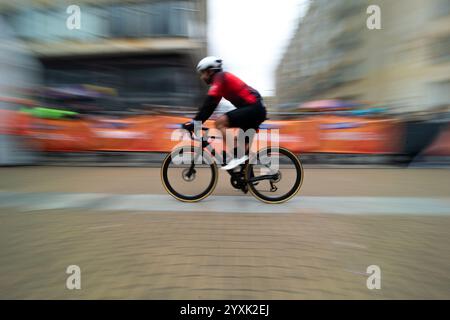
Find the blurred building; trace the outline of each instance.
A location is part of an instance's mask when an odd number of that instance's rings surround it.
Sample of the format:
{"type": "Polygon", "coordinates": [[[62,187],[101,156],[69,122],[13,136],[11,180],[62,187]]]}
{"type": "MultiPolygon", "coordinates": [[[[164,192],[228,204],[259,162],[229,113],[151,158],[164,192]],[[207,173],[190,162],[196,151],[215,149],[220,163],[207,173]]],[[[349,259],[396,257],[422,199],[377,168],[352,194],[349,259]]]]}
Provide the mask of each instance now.
{"type": "Polygon", "coordinates": [[[0,1],[0,14],[15,31],[18,37],[23,40],[44,66],[44,82],[47,87],[75,87],[79,85],[91,85],[91,88],[106,87],[115,98],[102,107],[120,110],[132,108],[143,108],[156,105],[193,108],[198,106],[198,100],[203,89],[194,71],[196,62],[206,53],[206,0],[143,1],[81,0],[75,1],[59,0],[30,0],[26,1],[0,1]],[[69,28],[67,24],[74,12],[67,9],[72,5],[77,5],[80,10],[80,28],[69,28]]]}
{"type": "Polygon", "coordinates": [[[276,93],[278,103],[292,106],[300,102],[319,99],[346,99],[368,101],[390,107],[397,112],[424,110],[450,104],[450,2],[446,0],[333,0],[312,0],[307,13],[299,23],[289,45],[276,70],[276,93]],[[381,30],[369,30],[366,25],[366,21],[369,16],[366,12],[369,5],[378,5],[381,10],[381,30]]]}
{"type": "Polygon", "coordinates": [[[269,112],[272,112],[277,111],[276,104],[276,97],[272,96],[264,96],[263,99],[264,104],[266,108],[269,112]]]}
{"type": "Polygon", "coordinates": [[[14,111],[20,109],[25,102],[25,99],[32,90],[41,83],[41,66],[23,43],[14,36],[14,32],[3,20],[0,15],[0,166],[9,165],[30,164],[36,160],[35,154],[26,148],[26,140],[22,135],[18,134],[22,128],[22,124],[14,111]]]}

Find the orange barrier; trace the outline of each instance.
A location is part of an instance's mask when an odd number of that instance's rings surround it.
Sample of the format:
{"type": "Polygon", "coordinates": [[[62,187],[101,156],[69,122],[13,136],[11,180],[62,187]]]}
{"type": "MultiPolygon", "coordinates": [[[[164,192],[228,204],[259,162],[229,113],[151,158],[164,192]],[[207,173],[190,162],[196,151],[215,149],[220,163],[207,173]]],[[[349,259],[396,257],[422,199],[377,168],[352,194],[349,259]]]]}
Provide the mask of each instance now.
{"type": "Polygon", "coordinates": [[[0,112],[0,134],[22,135],[27,133],[26,132],[30,126],[30,122],[33,118],[28,114],[19,112],[11,110],[5,110],[1,109],[0,112]]]}
{"type": "Polygon", "coordinates": [[[119,119],[104,117],[90,117],[83,120],[66,120],[34,119],[26,132],[30,137],[36,140],[43,150],[48,152],[59,151],[69,152],[90,151],[146,152],[169,152],[178,142],[171,140],[171,135],[173,131],[173,126],[188,120],[186,119],[177,117],[161,116],[139,116],[119,119]]]}
{"type": "Polygon", "coordinates": [[[319,122],[320,140],[320,146],[317,152],[330,153],[349,153],[372,154],[386,154],[397,153],[401,151],[403,146],[403,128],[400,122],[389,119],[368,119],[353,117],[323,116],[319,116],[314,119],[319,122]]]}
{"type": "MultiPolygon", "coordinates": [[[[175,130],[178,129],[180,124],[185,122],[189,120],[188,118],[169,116],[156,116],[157,120],[152,130],[154,138],[152,142],[152,151],[159,152],[169,152],[176,146],[182,142],[181,140],[176,140],[174,135],[172,138],[172,136],[175,130]]],[[[211,123],[207,123],[208,126],[211,123]]]]}
{"type": "MultiPolygon", "coordinates": [[[[32,118],[29,114],[10,109],[0,109],[0,134],[4,134],[21,135],[26,134],[26,130],[29,128],[30,122],[32,118]]],[[[35,106],[35,102],[31,100],[22,98],[12,97],[0,96],[0,103],[4,103],[10,107],[12,106],[18,108],[25,106],[31,107],[35,106]]]]}
{"type": "Polygon", "coordinates": [[[309,119],[297,120],[273,121],[268,121],[263,124],[274,125],[274,127],[279,127],[279,145],[288,149],[295,153],[306,152],[313,152],[319,148],[320,144],[319,137],[318,122],[313,119],[315,118],[307,118],[309,119]]]}
{"type": "MultiPolygon", "coordinates": [[[[309,120],[303,120],[301,121],[268,121],[263,124],[268,129],[261,129],[258,138],[257,148],[261,148],[272,144],[272,140],[275,136],[271,135],[278,133],[274,130],[278,130],[279,145],[287,148],[295,152],[311,151],[318,147],[318,140],[317,123],[309,120]]],[[[171,141],[170,138],[174,129],[174,125],[182,123],[188,120],[187,118],[166,117],[162,118],[161,116],[159,128],[155,127],[154,136],[158,135],[154,142],[154,151],[168,152],[176,145],[181,141],[171,141]]],[[[216,139],[212,144],[218,151],[222,150],[222,140],[216,139]]],[[[214,120],[208,120],[204,125],[209,128],[215,128],[214,120]]],[[[212,135],[217,134],[212,131],[208,134],[212,135]]],[[[190,141],[185,141],[185,143],[190,141]]]]}
{"type": "Polygon", "coordinates": [[[86,122],[81,120],[52,120],[48,119],[32,118],[30,125],[26,131],[27,135],[34,140],[36,146],[37,144],[41,150],[50,152],[55,151],[74,152],[87,151],[91,148],[93,141],[89,128],[86,122]]]}
{"type": "MultiPolygon", "coordinates": [[[[25,131],[27,135],[36,140],[44,151],[111,151],[168,152],[181,141],[172,139],[172,134],[179,124],[188,120],[187,118],[170,116],[151,116],[138,116],[119,119],[103,117],[92,117],[81,120],[55,120],[32,118],[25,131]]],[[[338,153],[366,153],[381,154],[401,152],[403,144],[403,125],[393,120],[382,120],[346,117],[326,116],[315,116],[300,120],[278,121],[268,121],[263,124],[271,129],[279,129],[279,145],[287,148],[296,153],[307,152],[338,153]]],[[[205,125],[214,129],[214,121],[208,120],[205,125]]],[[[26,124],[9,127],[15,130],[26,124]]],[[[217,141],[214,145],[220,147],[221,142],[217,141]]],[[[271,143],[269,134],[267,144],[271,143]]],[[[265,139],[261,133],[259,139],[265,139]]],[[[10,120],[15,122],[20,120],[10,120]]]]}
{"type": "Polygon", "coordinates": [[[120,119],[100,118],[87,121],[90,132],[91,132],[92,142],[89,150],[96,151],[150,151],[150,149],[153,144],[153,133],[152,129],[157,119],[149,117],[129,117],[131,118],[120,119]]]}

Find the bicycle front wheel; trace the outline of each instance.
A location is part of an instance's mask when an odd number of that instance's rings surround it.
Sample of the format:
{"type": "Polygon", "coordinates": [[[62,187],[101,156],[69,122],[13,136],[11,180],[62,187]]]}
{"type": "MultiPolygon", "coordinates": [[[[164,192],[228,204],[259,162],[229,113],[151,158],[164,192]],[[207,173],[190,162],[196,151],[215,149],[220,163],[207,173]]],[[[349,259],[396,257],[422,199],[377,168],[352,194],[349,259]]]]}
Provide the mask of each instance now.
{"type": "Polygon", "coordinates": [[[246,171],[246,180],[248,184],[249,190],[257,199],[267,203],[281,203],[287,201],[296,195],[300,189],[303,182],[303,167],[298,157],[288,150],[284,148],[266,148],[259,151],[255,158],[251,159],[246,171]]]}
{"type": "Polygon", "coordinates": [[[211,156],[202,149],[198,147],[187,146],[176,149],[166,156],[161,167],[161,177],[163,185],[167,192],[175,198],[181,201],[188,202],[197,202],[207,197],[212,193],[216,186],[218,178],[218,174],[217,167],[211,156]]]}

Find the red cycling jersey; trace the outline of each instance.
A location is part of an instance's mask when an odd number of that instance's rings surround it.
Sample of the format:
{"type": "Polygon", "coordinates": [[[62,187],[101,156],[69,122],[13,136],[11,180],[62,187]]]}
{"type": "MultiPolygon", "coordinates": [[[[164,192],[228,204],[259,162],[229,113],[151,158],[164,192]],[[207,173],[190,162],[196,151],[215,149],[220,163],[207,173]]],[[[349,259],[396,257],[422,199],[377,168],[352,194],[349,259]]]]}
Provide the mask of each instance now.
{"type": "Polygon", "coordinates": [[[254,104],[261,99],[260,95],[256,90],[249,86],[240,79],[234,75],[228,72],[220,72],[214,75],[212,84],[209,90],[208,95],[217,99],[224,98],[232,103],[235,107],[239,108],[248,105],[254,104]]]}

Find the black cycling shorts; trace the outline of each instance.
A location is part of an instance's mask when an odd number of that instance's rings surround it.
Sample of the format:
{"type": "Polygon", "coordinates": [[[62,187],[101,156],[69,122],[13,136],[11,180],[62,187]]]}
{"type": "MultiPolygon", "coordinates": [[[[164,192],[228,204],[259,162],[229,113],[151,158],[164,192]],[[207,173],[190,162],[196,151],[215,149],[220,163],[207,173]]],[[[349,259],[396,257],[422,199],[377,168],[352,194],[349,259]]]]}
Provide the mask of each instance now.
{"type": "Polygon", "coordinates": [[[244,106],[233,110],[226,113],[229,123],[229,127],[234,128],[240,128],[244,130],[253,129],[257,130],[261,124],[267,119],[266,117],[267,115],[265,106],[260,102],[250,105],[244,106]]]}

